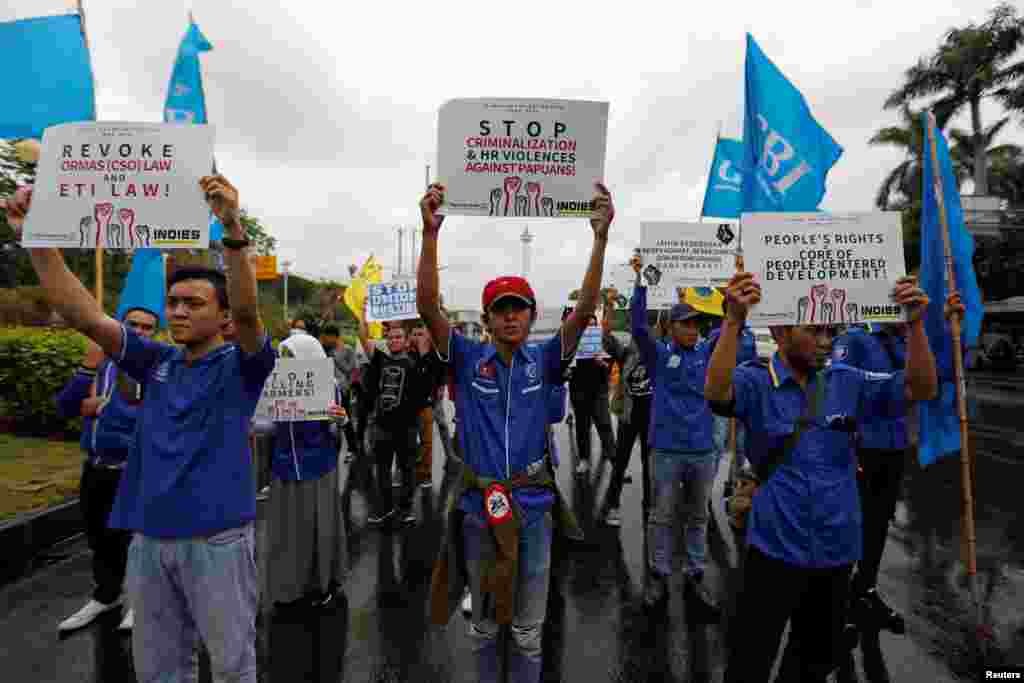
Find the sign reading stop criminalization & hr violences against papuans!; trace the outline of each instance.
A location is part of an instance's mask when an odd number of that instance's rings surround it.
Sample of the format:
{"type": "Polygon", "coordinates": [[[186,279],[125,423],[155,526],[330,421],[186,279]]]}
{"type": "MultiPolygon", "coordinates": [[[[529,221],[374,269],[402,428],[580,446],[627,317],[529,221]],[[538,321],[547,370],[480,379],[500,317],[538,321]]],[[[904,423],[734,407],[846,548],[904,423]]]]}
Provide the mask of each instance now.
{"type": "Polygon", "coordinates": [[[895,284],[905,273],[904,255],[900,215],[897,211],[838,215],[815,213],[743,213],[742,222],[746,269],[755,275],[762,288],[762,302],[750,311],[750,325],[822,325],[904,321],[907,312],[891,298],[895,284]]]}
{"type": "Polygon", "coordinates": [[[609,105],[605,102],[535,99],[479,98],[449,100],[439,110],[438,135],[438,180],[448,188],[441,212],[448,215],[503,217],[590,218],[593,213],[594,182],[603,181],[609,105]]]}
{"type": "Polygon", "coordinates": [[[22,244],[26,247],[98,248],[129,249],[139,248],[190,249],[208,248],[210,211],[198,182],[212,171],[214,130],[206,125],[139,123],[71,123],[50,127],[44,133],[32,205],[26,221],[22,244]]]}
{"type": "Polygon", "coordinates": [[[255,416],[279,422],[285,422],[330,419],[328,411],[331,402],[335,400],[335,380],[333,362],[330,358],[312,359],[278,358],[273,371],[264,384],[263,391],[255,412],[255,416]]]}

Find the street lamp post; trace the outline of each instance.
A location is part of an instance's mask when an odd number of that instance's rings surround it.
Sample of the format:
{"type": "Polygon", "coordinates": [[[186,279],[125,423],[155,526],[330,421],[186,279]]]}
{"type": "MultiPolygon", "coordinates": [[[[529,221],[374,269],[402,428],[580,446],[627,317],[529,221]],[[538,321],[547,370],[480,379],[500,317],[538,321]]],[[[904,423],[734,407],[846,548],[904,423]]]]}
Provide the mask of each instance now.
{"type": "Polygon", "coordinates": [[[289,325],[288,296],[288,278],[289,270],[292,264],[291,260],[284,260],[282,263],[283,285],[283,315],[285,323],[289,325]]]}

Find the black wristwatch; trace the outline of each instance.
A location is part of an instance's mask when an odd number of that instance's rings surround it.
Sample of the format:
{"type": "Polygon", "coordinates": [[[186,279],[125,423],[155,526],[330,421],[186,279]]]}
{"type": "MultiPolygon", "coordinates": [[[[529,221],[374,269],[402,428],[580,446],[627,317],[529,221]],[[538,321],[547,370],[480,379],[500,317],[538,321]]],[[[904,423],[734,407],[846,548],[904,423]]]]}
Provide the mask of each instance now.
{"type": "Polygon", "coordinates": [[[221,241],[224,247],[228,249],[237,250],[247,247],[251,244],[250,240],[247,238],[239,239],[235,239],[224,237],[221,241]]]}

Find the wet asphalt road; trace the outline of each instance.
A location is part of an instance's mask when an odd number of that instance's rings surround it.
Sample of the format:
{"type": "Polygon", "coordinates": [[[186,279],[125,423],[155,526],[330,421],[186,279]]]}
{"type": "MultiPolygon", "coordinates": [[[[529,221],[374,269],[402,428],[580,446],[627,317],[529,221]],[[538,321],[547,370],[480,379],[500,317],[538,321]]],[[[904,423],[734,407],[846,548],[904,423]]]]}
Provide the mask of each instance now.
{"type": "MultiPolygon", "coordinates": [[[[262,681],[468,682],[475,680],[466,623],[458,611],[445,629],[430,626],[425,609],[431,567],[442,527],[438,510],[447,491],[442,457],[435,457],[435,487],[417,492],[417,524],[387,532],[366,526],[367,507],[359,471],[342,465],[344,496],[349,513],[351,568],[343,602],[318,614],[284,619],[261,613],[258,646],[262,681]]],[[[585,543],[555,542],[552,584],[544,633],[544,680],[577,683],[722,680],[726,619],[714,624],[684,604],[677,574],[666,613],[650,614],[642,608],[644,542],[640,511],[640,472],[638,448],[629,469],[635,481],[624,488],[621,529],[602,526],[596,515],[611,469],[595,465],[589,477],[577,478],[571,473],[567,426],[558,427],[563,459],[558,478],[586,531],[585,543]]],[[[925,471],[911,466],[905,499],[900,505],[880,577],[880,590],[907,617],[907,635],[884,633],[857,651],[844,680],[880,680],[884,668],[893,680],[937,681],[974,680],[978,671],[966,593],[958,560],[958,463],[951,459],[925,471]]],[[[115,631],[120,615],[115,612],[65,639],[57,639],[56,623],[82,605],[91,587],[88,553],[81,541],[54,550],[54,563],[0,592],[0,681],[131,681],[130,642],[115,631]]],[[[1024,454],[1014,447],[1015,428],[989,429],[978,441],[979,563],[992,633],[985,658],[991,664],[1024,665],[1024,518],[1016,483],[1024,480],[1024,454]]],[[[711,558],[707,579],[724,604],[735,589],[736,544],[721,514],[715,512],[709,535],[711,558]]],[[[994,393],[986,400],[991,410],[1014,412],[1015,401],[1024,409],[1024,398],[994,393]]]]}

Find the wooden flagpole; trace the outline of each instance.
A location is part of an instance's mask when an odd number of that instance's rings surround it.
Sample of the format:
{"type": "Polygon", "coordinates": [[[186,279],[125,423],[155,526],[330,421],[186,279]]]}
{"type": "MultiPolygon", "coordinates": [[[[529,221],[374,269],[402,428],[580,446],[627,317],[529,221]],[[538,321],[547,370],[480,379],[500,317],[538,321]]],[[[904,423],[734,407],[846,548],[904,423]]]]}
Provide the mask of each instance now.
{"type": "MultiPolygon", "coordinates": [[[[954,314],[951,319],[954,370],[961,443],[960,457],[962,484],[961,488],[964,526],[967,548],[967,572],[976,613],[977,624],[979,631],[983,625],[982,605],[977,580],[977,544],[974,514],[974,504],[969,447],[969,427],[967,413],[965,375],[961,350],[961,317],[954,314]]],[[[946,271],[947,288],[951,293],[956,291],[956,275],[952,253],[950,232],[944,199],[941,170],[937,159],[936,122],[933,113],[928,111],[928,137],[932,160],[933,181],[941,224],[946,271]]]]}

